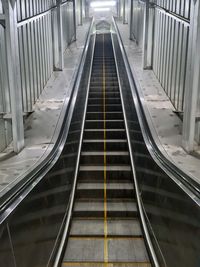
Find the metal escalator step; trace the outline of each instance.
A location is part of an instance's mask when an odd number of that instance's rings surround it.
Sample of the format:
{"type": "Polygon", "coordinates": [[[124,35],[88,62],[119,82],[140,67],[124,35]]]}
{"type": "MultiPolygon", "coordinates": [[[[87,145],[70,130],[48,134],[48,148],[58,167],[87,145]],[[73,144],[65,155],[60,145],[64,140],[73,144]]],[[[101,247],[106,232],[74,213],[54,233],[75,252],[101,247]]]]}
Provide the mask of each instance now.
{"type": "Polygon", "coordinates": [[[85,129],[84,132],[84,139],[104,139],[106,133],[106,139],[126,139],[126,133],[125,129],[105,129],[107,130],[101,129],[85,129]]]}
{"type": "MultiPolygon", "coordinates": [[[[125,238],[107,238],[107,242],[108,246],[107,245],[108,255],[108,262],[118,264],[127,263],[137,263],[140,267],[140,264],[149,263],[149,258],[145,246],[144,240],[141,238],[129,238],[123,237],[125,238]]],[[[94,262],[92,263],[99,262],[104,262],[104,238],[93,238],[85,237],[87,238],[79,237],[74,238],[68,238],[68,245],[64,257],[64,262],[94,262]]]]}
{"type": "Polygon", "coordinates": [[[104,152],[100,151],[90,151],[88,152],[83,152],[81,153],[80,164],[82,165],[86,164],[95,165],[103,165],[104,163],[104,157],[106,154],[106,162],[108,165],[111,164],[130,164],[130,160],[129,153],[126,151],[108,151],[104,152]]]}
{"type": "MultiPolygon", "coordinates": [[[[111,199],[112,198],[125,198],[134,197],[134,187],[132,182],[128,181],[124,182],[117,181],[115,182],[108,182],[106,185],[107,197],[111,199]]],[[[90,197],[95,198],[103,198],[104,196],[104,191],[105,185],[102,180],[102,182],[95,182],[97,183],[91,182],[79,182],[77,186],[77,197],[81,197],[86,198],[90,197]]]]}
{"type": "MultiPolygon", "coordinates": [[[[86,120],[93,120],[98,119],[102,120],[104,117],[104,116],[103,112],[87,112],[86,115],[86,120]]],[[[123,119],[123,113],[121,112],[115,111],[117,112],[106,112],[106,119],[115,119],[119,120],[123,119]]]]}
{"type": "MultiPolygon", "coordinates": [[[[139,217],[135,194],[132,171],[122,108],[117,73],[110,35],[105,34],[96,36],[96,42],[90,83],[90,87],[82,145],[79,166],[78,180],[77,184],[72,216],[70,231],[68,237],[66,250],[63,260],[62,267],[67,266],[108,267],[129,267],[133,266],[147,267],[151,266],[140,225],[139,217]],[[105,255],[109,256],[106,263],[105,255]]],[[[146,155],[144,148],[139,124],[134,114],[130,126],[133,136],[135,136],[133,144],[138,152],[146,155]]],[[[74,131],[70,136],[72,142],[75,134],[80,134],[74,131]]]]}
{"type": "MultiPolygon", "coordinates": [[[[133,183],[129,182],[125,182],[121,183],[119,182],[113,183],[115,182],[111,183],[108,182],[106,185],[106,189],[109,190],[118,191],[122,190],[122,191],[126,190],[130,190],[133,191],[134,187],[133,188],[133,183]]],[[[87,183],[79,182],[77,186],[77,190],[84,190],[82,191],[91,190],[104,190],[104,185],[103,181],[102,183],[87,183]]]]}
{"type": "MultiPolygon", "coordinates": [[[[114,171],[118,172],[122,171],[126,171],[130,172],[131,170],[131,169],[130,165],[120,165],[122,166],[118,165],[115,166],[109,165],[106,166],[106,171],[114,171]]],[[[105,166],[101,165],[103,166],[100,166],[96,165],[98,166],[88,165],[89,166],[84,165],[80,165],[80,166],[79,170],[82,171],[104,171],[105,167],[105,166]]]]}
{"type": "MultiPolygon", "coordinates": [[[[104,234],[104,219],[98,218],[91,218],[93,219],[87,218],[74,218],[72,222],[71,228],[70,231],[70,236],[103,236],[104,234]]],[[[107,219],[106,224],[107,222],[107,225],[108,237],[115,236],[115,237],[126,236],[138,236],[142,236],[142,233],[139,220],[131,218],[129,219],[122,219],[119,218],[115,219],[107,219]]]]}
{"type": "Polygon", "coordinates": [[[109,84],[118,85],[118,83],[117,74],[108,75],[104,76],[104,79],[103,76],[100,72],[101,75],[97,76],[96,74],[94,78],[92,77],[90,81],[90,85],[95,85],[99,84],[100,85],[104,84],[104,80],[105,81],[105,85],[109,84]]]}
{"type": "MultiPolygon", "coordinates": [[[[103,96],[103,90],[102,90],[98,92],[89,92],[89,97],[90,99],[97,98],[102,98],[103,96]]],[[[111,98],[120,97],[120,95],[119,91],[117,92],[107,92],[106,90],[105,95],[106,98],[111,98]]]]}
{"type": "Polygon", "coordinates": [[[131,263],[132,262],[126,263],[116,263],[112,262],[108,263],[100,262],[63,262],[61,267],[105,267],[106,264],[106,267],[151,267],[151,266],[150,262],[142,263],[141,262],[139,263],[135,262],[131,263]]]}
{"type": "Polygon", "coordinates": [[[105,126],[106,128],[107,129],[117,129],[124,128],[124,121],[122,120],[102,120],[96,119],[98,120],[86,120],[85,123],[85,129],[104,129],[105,126]]]}
{"type": "Polygon", "coordinates": [[[128,146],[127,141],[126,139],[106,139],[105,141],[102,139],[84,139],[83,142],[82,147],[82,151],[104,151],[104,143],[106,143],[106,150],[111,151],[124,151],[128,150],[128,146]]]}
{"type": "MultiPolygon", "coordinates": [[[[109,104],[111,105],[106,105],[105,107],[105,111],[108,112],[122,112],[122,108],[121,104],[113,105],[109,104]]],[[[87,112],[103,112],[103,105],[88,105],[87,108],[87,112]]]]}
{"type": "MultiPolygon", "coordinates": [[[[85,199],[77,198],[77,199],[74,206],[73,215],[75,217],[103,217],[104,215],[104,201],[102,200],[90,198],[89,199],[85,199]]],[[[132,199],[108,199],[107,202],[107,217],[133,217],[137,216],[137,206],[134,200],[132,199]]]]}
{"type": "MultiPolygon", "coordinates": [[[[88,104],[102,104],[104,103],[104,99],[102,98],[89,98],[88,100],[88,104]]],[[[119,104],[121,103],[121,99],[119,98],[105,98],[105,103],[108,104],[119,104]]]]}
{"type": "Polygon", "coordinates": [[[103,156],[105,154],[108,156],[114,156],[114,155],[118,156],[122,155],[120,156],[128,156],[129,154],[129,152],[125,151],[111,151],[101,152],[96,151],[92,152],[82,152],[81,155],[86,156],[94,155],[95,156],[100,156],[98,155],[103,156]]]}
{"type": "MultiPolygon", "coordinates": [[[[102,84],[101,85],[95,84],[97,85],[91,85],[90,83],[90,92],[95,92],[96,89],[96,92],[101,92],[103,91],[102,84]]],[[[111,92],[115,90],[117,92],[119,92],[119,85],[116,85],[112,86],[108,87],[110,88],[106,88],[106,92],[111,92]]]]}

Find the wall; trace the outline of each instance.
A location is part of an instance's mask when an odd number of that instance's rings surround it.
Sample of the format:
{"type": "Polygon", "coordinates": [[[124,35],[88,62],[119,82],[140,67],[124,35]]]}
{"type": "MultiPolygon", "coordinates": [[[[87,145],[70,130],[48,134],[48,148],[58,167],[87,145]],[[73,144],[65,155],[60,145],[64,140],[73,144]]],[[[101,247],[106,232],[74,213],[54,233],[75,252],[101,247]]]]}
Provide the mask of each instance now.
{"type": "MultiPolygon", "coordinates": [[[[169,97],[176,110],[182,112],[184,104],[185,85],[187,58],[188,45],[190,10],[190,0],[154,0],[155,6],[150,9],[149,38],[153,38],[153,40],[149,40],[148,43],[153,43],[152,63],[150,65],[152,66],[153,70],[165,91],[169,97]]],[[[138,45],[142,48],[143,44],[144,11],[144,2],[146,1],[133,0],[133,9],[132,32],[132,39],[135,39],[138,45]]],[[[152,52],[149,50],[148,55],[152,52]]]]}
{"type": "Polygon", "coordinates": [[[137,43],[141,48],[143,44],[143,36],[144,18],[144,3],[141,2],[137,0],[133,0],[133,10],[132,27],[132,34],[131,38],[135,40],[136,40],[137,43]]]}
{"type": "MultiPolygon", "coordinates": [[[[1,24],[0,26],[0,63],[1,61],[0,68],[0,151],[1,151],[11,142],[12,138],[11,120],[9,119],[5,119],[5,114],[10,114],[11,110],[10,103],[10,96],[8,83],[7,70],[6,50],[5,43],[5,29],[1,24]]],[[[3,12],[2,2],[0,0],[0,14],[4,13],[3,12]]]]}
{"type": "Polygon", "coordinates": [[[70,43],[72,41],[73,41],[74,36],[75,32],[74,27],[73,7],[73,3],[72,2],[68,2],[64,4],[62,10],[62,14],[63,32],[63,43],[64,51],[70,43]]]}
{"type": "Polygon", "coordinates": [[[155,20],[154,43],[153,69],[157,77],[165,91],[169,97],[174,106],[177,111],[183,111],[184,100],[185,86],[186,71],[187,55],[188,45],[189,23],[182,20],[165,12],[164,10],[156,8],[155,11],[155,20]]]}
{"type": "MultiPolygon", "coordinates": [[[[23,111],[25,114],[34,111],[34,104],[39,97],[43,89],[50,77],[59,60],[58,41],[58,30],[57,15],[56,0],[16,0],[17,26],[17,31],[19,47],[19,51],[15,51],[19,56],[19,67],[20,83],[22,98],[23,111]]],[[[5,32],[5,25],[0,25],[0,109],[0,152],[4,150],[10,143],[12,139],[11,103],[8,80],[8,66],[6,53],[5,32]]],[[[73,2],[62,1],[62,6],[63,42],[64,51],[72,40],[75,34],[73,12],[73,2]]],[[[2,0],[0,0],[0,14],[3,14],[2,0]]]]}

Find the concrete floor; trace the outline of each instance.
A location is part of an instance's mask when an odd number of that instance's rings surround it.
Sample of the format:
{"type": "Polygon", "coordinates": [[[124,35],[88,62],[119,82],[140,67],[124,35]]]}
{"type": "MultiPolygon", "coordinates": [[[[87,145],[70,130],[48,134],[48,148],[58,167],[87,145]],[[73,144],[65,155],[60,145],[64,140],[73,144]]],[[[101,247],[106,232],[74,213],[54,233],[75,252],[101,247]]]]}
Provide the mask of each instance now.
{"type": "Polygon", "coordinates": [[[0,197],[13,187],[18,181],[22,179],[46,157],[52,149],[58,136],[59,132],[68,103],[76,71],[79,64],[85,41],[86,35],[90,25],[89,21],[85,21],[82,26],[77,26],[77,41],[73,43],[66,49],[64,58],[65,62],[65,67],[63,72],[54,72],[51,77],[34,107],[34,112],[25,120],[25,147],[22,152],[16,155],[12,152],[12,145],[6,149],[3,153],[0,153],[0,197]]]}
{"type": "MultiPolygon", "coordinates": [[[[182,170],[189,175],[200,184],[200,158],[190,155],[182,148],[182,122],[178,116],[173,112],[174,108],[164,90],[161,86],[152,70],[143,70],[142,65],[142,49],[137,46],[135,42],[129,40],[129,26],[119,21],[117,22],[122,38],[131,68],[143,102],[145,111],[149,124],[150,128],[161,151],[165,156],[182,170]]],[[[200,155],[197,147],[196,154],[200,155]]]]}

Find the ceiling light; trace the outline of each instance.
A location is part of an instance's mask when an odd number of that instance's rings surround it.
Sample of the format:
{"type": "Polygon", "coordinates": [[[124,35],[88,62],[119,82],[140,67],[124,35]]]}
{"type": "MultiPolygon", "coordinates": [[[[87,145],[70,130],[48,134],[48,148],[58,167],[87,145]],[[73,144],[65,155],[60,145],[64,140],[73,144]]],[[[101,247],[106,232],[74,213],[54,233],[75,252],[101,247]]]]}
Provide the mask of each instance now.
{"type": "Polygon", "coordinates": [[[90,6],[95,8],[98,7],[111,7],[116,5],[116,1],[100,1],[102,2],[98,1],[93,1],[95,2],[91,2],[90,6]]]}
{"type": "Polygon", "coordinates": [[[106,11],[110,11],[110,8],[106,7],[101,7],[103,8],[94,8],[94,11],[97,12],[106,11]]]}

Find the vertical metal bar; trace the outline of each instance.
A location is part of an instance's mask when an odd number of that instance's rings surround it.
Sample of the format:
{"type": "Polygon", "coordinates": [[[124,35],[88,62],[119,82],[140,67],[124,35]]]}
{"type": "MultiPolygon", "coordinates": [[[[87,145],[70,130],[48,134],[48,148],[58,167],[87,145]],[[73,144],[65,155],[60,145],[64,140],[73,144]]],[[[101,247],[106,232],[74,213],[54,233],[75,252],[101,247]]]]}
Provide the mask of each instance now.
{"type": "Polygon", "coordinates": [[[74,40],[75,42],[77,38],[76,33],[76,4],[75,0],[73,0],[73,17],[74,31],[74,40]]]}
{"type": "Polygon", "coordinates": [[[172,102],[176,109],[175,103],[175,100],[176,86],[177,67],[178,61],[178,54],[179,38],[179,34],[180,22],[179,22],[175,20],[174,22],[175,24],[174,40],[173,55],[172,72],[172,76],[171,91],[170,98],[172,102]]]}
{"type": "Polygon", "coordinates": [[[31,23],[28,23],[27,26],[27,41],[26,39],[28,46],[27,45],[28,54],[28,58],[27,58],[29,74],[30,93],[31,97],[30,101],[31,105],[31,110],[32,112],[34,101],[34,82],[33,77],[34,79],[33,73],[33,69],[32,52],[32,48],[31,31],[31,23]]]}
{"type": "Polygon", "coordinates": [[[27,103],[27,97],[26,86],[25,79],[26,81],[25,74],[24,51],[24,45],[23,30],[23,26],[22,26],[18,28],[18,34],[19,48],[20,66],[21,78],[22,96],[23,99],[22,100],[23,111],[26,112],[28,110],[27,103]]]}
{"type": "Polygon", "coordinates": [[[51,13],[51,19],[52,35],[52,43],[53,59],[53,69],[56,69],[57,61],[57,29],[58,31],[57,22],[57,14],[56,10],[52,10],[51,13]]]}
{"type": "Polygon", "coordinates": [[[83,23],[83,10],[82,12],[83,7],[83,3],[81,2],[84,0],[80,0],[80,25],[84,24],[83,23]]]}
{"type": "Polygon", "coordinates": [[[43,41],[42,39],[43,45],[43,49],[44,65],[44,70],[45,76],[44,85],[45,85],[48,79],[48,68],[47,53],[47,45],[46,30],[46,14],[43,18],[42,16],[42,29],[43,29],[42,33],[43,41]]]}
{"type": "Polygon", "coordinates": [[[132,40],[133,28],[133,0],[130,0],[130,25],[129,30],[130,28],[129,36],[130,40],[132,40]]]}
{"type": "Polygon", "coordinates": [[[147,61],[147,56],[148,58],[147,52],[148,54],[148,37],[149,31],[148,33],[149,25],[149,0],[146,0],[144,9],[144,20],[143,37],[143,69],[145,69],[149,67],[147,61]]]}
{"type": "Polygon", "coordinates": [[[167,65],[167,52],[168,36],[168,31],[169,15],[168,17],[166,13],[165,16],[165,28],[164,49],[163,64],[163,69],[162,84],[165,89],[165,84],[167,73],[166,69],[167,65]]]}
{"type": "Polygon", "coordinates": [[[153,68],[156,75],[157,75],[157,71],[158,59],[158,24],[159,16],[157,8],[155,11],[155,28],[154,32],[155,30],[154,37],[154,51],[153,64],[153,68]]]}
{"type": "Polygon", "coordinates": [[[172,17],[171,24],[171,36],[170,40],[171,38],[170,47],[170,55],[169,68],[169,72],[168,87],[168,96],[172,95],[171,94],[172,81],[172,77],[173,71],[172,73],[173,68],[173,64],[174,48],[174,43],[175,27],[175,22],[173,18],[172,17]]]}
{"type": "Polygon", "coordinates": [[[8,0],[3,0],[3,4],[5,12],[6,24],[5,33],[6,31],[6,45],[8,68],[8,76],[9,86],[11,98],[12,126],[13,140],[13,148],[16,153],[20,152],[24,146],[24,129],[23,122],[22,101],[22,97],[20,77],[19,66],[20,66],[19,57],[18,32],[17,34],[17,11],[16,2],[8,0]]]}
{"type": "Polygon", "coordinates": [[[40,66],[40,60],[39,49],[38,34],[37,27],[38,21],[36,21],[38,20],[34,21],[34,35],[35,43],[35,47],[36,57],[35,55],[36,63],[36,68],[37,72],[36,70],[37,84],[37,98],[39,97],[40,93],[40,78],[41,72],[40,74],[40,69],[39,64],[40,66]]]}
{"type": "Polygon", "coordinates": [[[35,41],[34,28],[35,26],[34,21],[32,22],[30,22],[31,39],[32,47],[31,53],[32,55],[32,63],[33,73],[32,71],[33,79],[33,91],[34,93],[33,92],[34,100],[33,98],[34,102],[35,102],[38,96],[37,95],[37,83],[36,66],[36,54],[35,41]]]}
{"type": "Polygon", "coordinates": [[[45,60],[44,45],[44,36],[43,21],[43,17],[41,17],[40,20],[39,28],[40,32],[40,36],[41,48],[41,52],[42,58],[41,56],[42,63],[42,67],[41,65],[43,75],[42,84],[42,90],[43,90],[45,83],[46,78],[45,73],[45,60]]]}
{"type": "Polygon", "coordinates": [[[177,55],[178,53],[177,60],[177,68],[176,73],[175,90],[175,97],[174,95],[175,105],[175,106],[178,111],[178,103],[180,88],[181,65],[182,57],[183,41],[183,30],[184,26],[183,23],[179,23],[179,31],[178,40],[179,38],[178,44],[178,48],[177,55]]]}
{"type": "Polygon", "coordinates": [[[181,90],[179,94],[179,110],[183,111],[184,102],[184,98],[186,82],[186,73],[187,59],[188,45],[189,27],[190,26],[185,26],[187,27],[184,27],[183,47],[182,63],[181,72],[181,83],[180,81],[181,86],[180,88],[181,90]]]}
{"type": "Polygon", "coordinates": [[[123,0],[123,24],[127,23],[126,22],[125,17],[126,8],[125,7],[126,2],[125,4],[125,0],[123,0]]]}
{"type": "Polygon", "coordinates": [[[57,19],[58,35],[58,47],[59,57],[58,68],[59,70],[63,70],[64,68],[64,60],[63,51],[64,53],[63,44],[63,35],[62,18],[62,13],[61,0],[57,0],[57,19]]]}
{"type": "Polygon", "coordinates": [[[29,70],[28,53],[28,47],[27,28],[27,24],[26,24],[22,26],[23,34],[23,42],[24,54],[24,58],[25,74],[25,82],[26,86],[25,91],[26,89],[27,103],[27,111],[30,112],[31,110],[31,94],[30,83],[29,70]]]}
{"type": "Polygon", "coordinates": [[[171,28],[171,19],[168,15],[167,18],[168,16],[167,25],[167,38],[166,36],[167,40],[166,53],[165,72],[165,78],[164,85],[165,91],[166,91],[168,87],[169,73],[169,64],[170,48],[170,44],[171,28]]]}
{"type": "Polygon", "coordinates": [[[161,51],[162,45],[162,41],[163,25],[163,19],[162,12],[159,11],[159,36],[158,51],[158,71],[157,76],[158,74],[158,78],[160,81],[160,77],[161,61],[161,55],[162,49],[161,51]]]}
{"type": "Polygon", "coordinates": [[[42,54],[41,43],[40,28],[40,17],[37,21],[37,34],[38,38],[37,39],[38,43],[38,47],[39,61],[38,62],[39,76],[40,74],[39,79],[40,86],[39,89],[40,87],[40,92],[38,93],[41,93],[43,87],[42,83],[43,79],[43,75],[42,62],[42,54]]]}
{"type": "Polygon", "coordinates": [[[183,126],[183,140],[182,142],[185,149],[189,152],[193,151],[194,149],[195,124],[196,119],[197,101],[199,86],[200,59],[200,45],[199,47],[200,39],[200,1],[191,1],[191,20],[190,25],[189,42],[187,64],[186,90],[185,93],[184,111],[183,126]]]}
{"type": "Polygon", "coordinates": [[[164,72],[164,53],[165,41],[166,27],[165,29],[166,21],[166,16],[163,12],[162,14],[162,32],[161,47],[161,52],[160,57],[161,55],[160,62],[161,62],[160,69],[160,82],[163,87],[163,76],[165,75],[164,72]]]}

